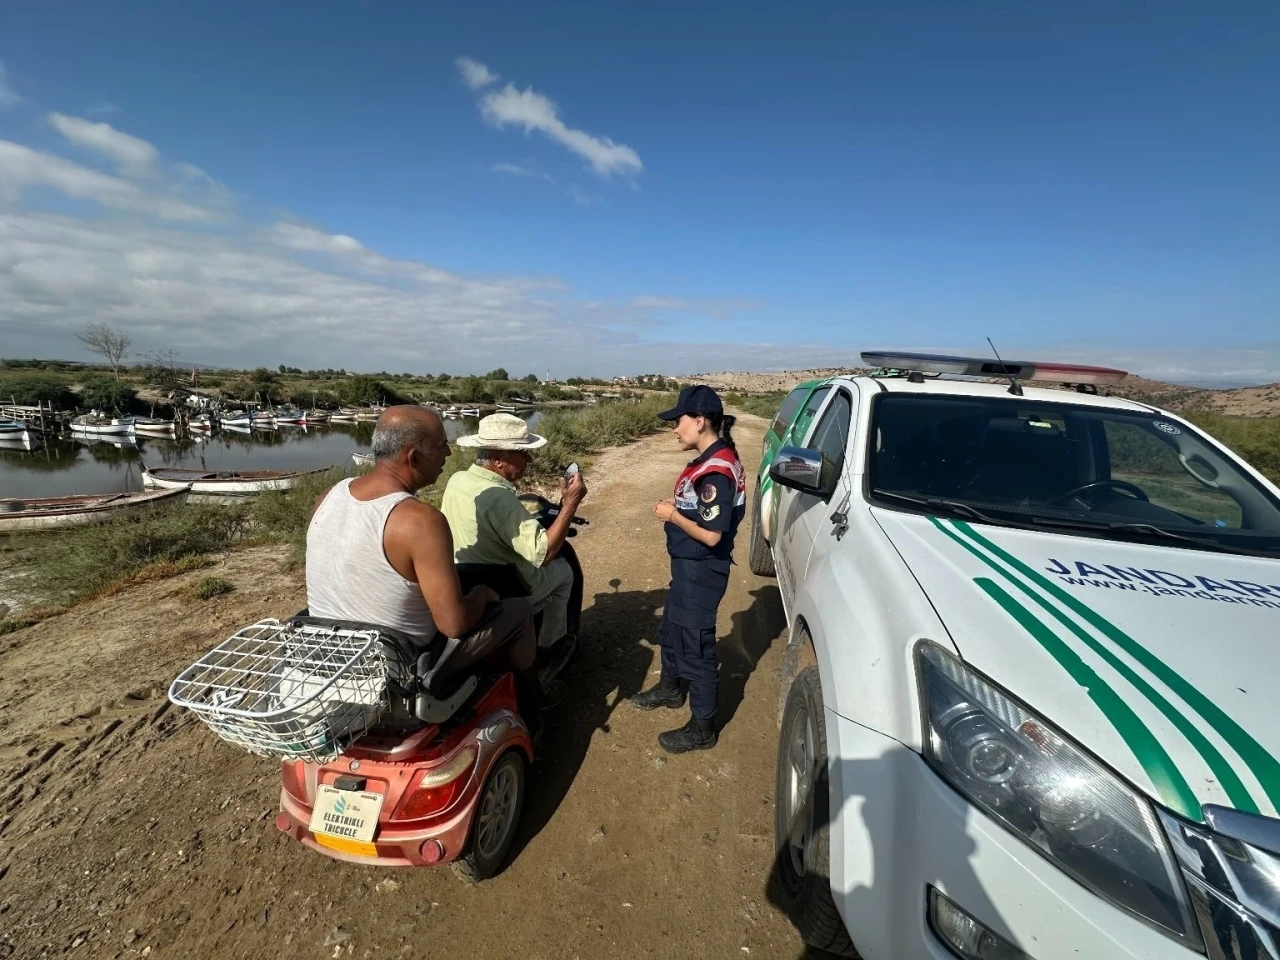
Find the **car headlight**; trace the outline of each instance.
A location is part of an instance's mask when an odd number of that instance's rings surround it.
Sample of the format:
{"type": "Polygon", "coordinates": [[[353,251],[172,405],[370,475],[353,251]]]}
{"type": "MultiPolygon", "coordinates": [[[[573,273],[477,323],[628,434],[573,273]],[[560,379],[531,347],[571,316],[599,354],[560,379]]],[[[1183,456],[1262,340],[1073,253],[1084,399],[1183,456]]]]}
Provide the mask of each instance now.
{"type": "Polygon", "coordinates": [[[918,657],[926,725],[926,757],[931,766],[961,794],[1087,888],[1194,949],[1201,949],[1201,938],[1167,840],[1151,803],[1033,712],[953,656],[929,643],[919,645],[918,657]]]}

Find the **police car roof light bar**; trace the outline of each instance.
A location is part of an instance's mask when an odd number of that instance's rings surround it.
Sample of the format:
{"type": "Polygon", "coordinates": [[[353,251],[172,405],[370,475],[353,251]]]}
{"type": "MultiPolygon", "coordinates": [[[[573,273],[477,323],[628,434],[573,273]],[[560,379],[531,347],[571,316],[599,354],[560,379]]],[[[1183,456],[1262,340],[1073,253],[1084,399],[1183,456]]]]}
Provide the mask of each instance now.
{"type": "Polygon", "coordinates": [[[1016,361],[999,362],[990,359],[908,352],[884,351],[862,351],[861,360],[870,367],[886,370],[1021,380],[1035,380],[1060,383],[1101,385],[1119,382],[1127,376],[1127,372],[1119,369],[1086,365],[1016,361]]]}

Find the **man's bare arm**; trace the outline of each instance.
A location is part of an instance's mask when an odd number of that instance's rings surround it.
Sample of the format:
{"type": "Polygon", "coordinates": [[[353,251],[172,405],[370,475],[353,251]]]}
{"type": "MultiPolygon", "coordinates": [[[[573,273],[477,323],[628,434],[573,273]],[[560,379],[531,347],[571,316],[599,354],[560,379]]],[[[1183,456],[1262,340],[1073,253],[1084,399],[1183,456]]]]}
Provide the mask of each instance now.
{"type": "Polygon", "coordinates": [[[404,501],[392,514],[397,521],[393,541],[407,548],[413,571],[437,629],[448,636],[459,637],[469,632],[480,619],[488,602],[497,597],[490,589],[478,588],[463,597],[454,562],[452,537],[445,517],[435,507],[416,501],[404,501]]]}

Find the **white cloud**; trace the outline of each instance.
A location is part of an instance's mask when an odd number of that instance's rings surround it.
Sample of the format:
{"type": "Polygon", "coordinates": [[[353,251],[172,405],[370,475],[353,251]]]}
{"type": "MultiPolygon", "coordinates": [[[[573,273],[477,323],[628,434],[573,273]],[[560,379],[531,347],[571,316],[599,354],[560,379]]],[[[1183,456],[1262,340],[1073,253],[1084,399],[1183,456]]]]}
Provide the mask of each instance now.
{"type": "Polygon", "coordinates": [[[500,78],[498,74],[493,73],[486,65],[466,57],[459,57],[455,62],[466,84],[473,90],[478,90],[497,82],[500,78]]]}
{"type": "Polygon", "coordinates": [[[106,123],[90,121],[53,112],[48,115],[47,121],[72,144],[98,153],[110,159],[122,173],[135,176],[149,173],[158,157],[158,151],[149,143],[118,130],[106,123]]]}
{"type": "Polygon", "coordinates": [[[617,175],[633,177],[643,171],[643,164],[637,152],[629,146],[567,126],[560,117],[558,105],[547,97],[528,88],[522,91],[509,83],[500,90],[488,92],[480,102],[481,114],[487,122],[500,129],[510,125],[522,127],[526,133],[538,131],[583,158],[597,175],[607,178],[617,175]]]}
{"type": "Polygon", "coordinates": [[[0,109],[8,108],[20,103],[22,98],[15,91],[11,83],[8,70],[4,63],[0,60],[0,109]]]}
{"type": "Polygon", "coordinates": [[[120,112],[120,107],[114,103],[108,100],[103,100],[88,108],[84,112],[89,115],[108,115],[120,112]]]}
{"type": "Polygon", "coordinates": [[[167,220],[199,222],[218,219],[218,215],[206,208],[160,191],[149,191],[128,180],[88,169],[57,156],[33,150],[21,144],[0,140],[0,202],[17,203],[25,190],[32,187],[49,187],[69,197],[94,201],[111,209],[143,214],[167,220]]]}

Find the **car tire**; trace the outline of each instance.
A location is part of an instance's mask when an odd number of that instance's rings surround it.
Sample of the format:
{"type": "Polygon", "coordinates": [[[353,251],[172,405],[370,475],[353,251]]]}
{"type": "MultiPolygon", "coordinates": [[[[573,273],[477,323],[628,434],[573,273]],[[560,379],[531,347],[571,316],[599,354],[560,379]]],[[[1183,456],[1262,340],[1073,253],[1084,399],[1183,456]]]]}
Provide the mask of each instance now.
{"type": "Polygon", "coordinates": [[[753,496],[752,524],[750,540],[749,567],[753,573],[760,576],[771,577],[776,575],[775,566],[769,543],[764,539],[761,522],[761,492],[757,484],[753,496]]]}
{"type": "Polygon", "coordinates": [[[477,800],[477,807],[465,853],[452,864],[455,874],[468,883],[477,883],[495,876],[504,865],[516,834],[525,795],[526,769],[524,758],[513,748],[504,753],[493,765],[477,800]]]}
{"type": "Polygon", "coordinates": [[[858,956],[833,899],[830,878],[830,799],[824,714],[819,672],[816,666],[804,669],[791,684],[783,717],[777,760],[775,818],[775,864],[774,879],[778,900],[805,942],[812,947],[845,957],[858,956]]]}

